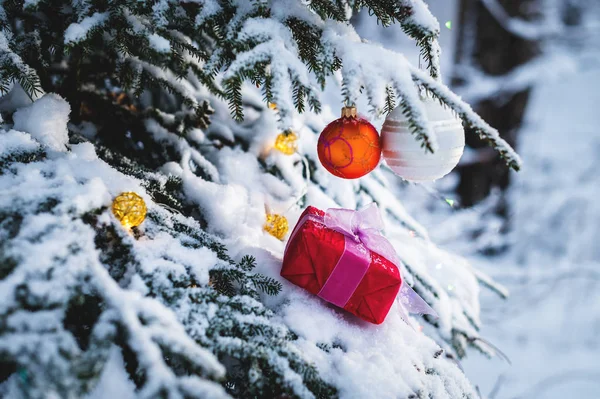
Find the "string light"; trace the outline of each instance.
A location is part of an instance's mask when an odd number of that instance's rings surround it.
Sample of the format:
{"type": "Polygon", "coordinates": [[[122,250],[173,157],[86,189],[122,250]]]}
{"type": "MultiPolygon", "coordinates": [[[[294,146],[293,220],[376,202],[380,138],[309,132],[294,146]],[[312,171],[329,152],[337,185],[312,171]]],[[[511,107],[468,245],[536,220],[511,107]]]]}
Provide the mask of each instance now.
{"type": "Polygon", "coordinates": [[[299,137],[295,133],[291,131],[286,131],[288,132],[283,132],[278,135],[276,139],[274,144],[274,148],[286,155],[292,155],[297,151],[298,145],[297,141],[299,137]]]}
{"type": "Polygon", "coordinates": [[[450,20],[446,22],[445,25],[447,29],[451,30],[452,26],[452,20],[451,22],[450,20]]]}
{"type": "Polygon", "coordinates": [[[266,222],[263,228],[267,232],[279,240],[283,240],[289,229],[288,219],[285,216],[273,213],[268,213],[266,216],[266,222]]]}
{"type": "Polygon", "coordinates": [[[143,198],[134,192],[123,192],[114,199],[112,205],[112,212],[125,228],[129,228],[139,226],[144,221],[147,212],[147,208],[143,198]]]}

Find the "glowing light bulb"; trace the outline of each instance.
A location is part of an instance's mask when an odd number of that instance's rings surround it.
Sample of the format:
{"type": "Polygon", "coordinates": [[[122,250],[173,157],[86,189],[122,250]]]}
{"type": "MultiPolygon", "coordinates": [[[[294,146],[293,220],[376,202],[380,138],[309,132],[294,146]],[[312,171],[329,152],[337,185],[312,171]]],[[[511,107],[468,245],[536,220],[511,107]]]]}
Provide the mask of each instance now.
{"type": "Polygon", "coordinates": [[[278,135],[276,139],[274,144],[274,148],[286,155],[292,155],[297,151],[298,143],[297,144],[298,136],[293,132],[289,131],[287,132],[283,132],[278,135]]]}
{"type": "Polygon", "coordinates": [[[266,217],[266,222],[263,228],[267,232],[281,241],[285,236],[289,229],[289,225],[286,217],[282,215],[272,213],[268,213],[266,217]]]}
{"type": "Polygon", "coordinates": [[[144,221],[147,212],[147,208],[143,198],[134,192],[123,192],[114,199],[112,205],[112,211],[115,216],[121,223],[124,227],[129,228],[139,226],[144,221]]]}

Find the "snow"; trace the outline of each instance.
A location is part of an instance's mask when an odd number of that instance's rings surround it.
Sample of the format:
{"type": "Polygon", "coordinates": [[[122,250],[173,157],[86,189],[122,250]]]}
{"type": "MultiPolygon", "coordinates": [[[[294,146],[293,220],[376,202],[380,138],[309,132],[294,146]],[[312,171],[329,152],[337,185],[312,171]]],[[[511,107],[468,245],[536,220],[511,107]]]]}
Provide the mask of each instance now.
{"type": "MultiPolygon", "coordinates": [[[[293,226],[302,210],[294,205],[296,196],[306,188],[306,180],[297,177],[303,168],[302,157],[314,156],[315,135],[307,126],[326,122],[313,120],[298,125],[305,127],[299,131],[301,146],[307,152],[290,156],[268,151],[266,157],[290,178],[275,182],[257,160],[276,134],[276,115],[266,109],[254,123],[257,134],[241,129],[236,134],[248,134],[254,152],[246,153],[238,148],[219,149],[217,167],[221,182],[209,182],[176,164],[165,168],[182,178],[188,201],[199,206],[206,220],[208,231],[221,235],[232,256],[250,254],[257,258],[257,271],[282,281],[284,289],[280,295],[264,299],[275,312],[274,322],[290,326],[300,338],[294,345],[295,350],[315,364],[324,378],[338,387],[343,398],[359,398],[375,394],[380,397],[407,396],[416,392],[425,392],[438,397],[453,397],[475,393],[457,365],[443,355],[434,356],[441,348],[424,334],[414,331],[402,320],[395,306],[383,326],[376,326],[360,321],[281,279],[279,272],[285,244],[262,231],[266,204],[285,215],[293,226]],[[335,344],[328,353],[316,347],[318,343],[335,344]]],[[[151,372],[152,379],[144,392],[153,392],[161,387],[175,384],[174,376],[160,361],[161,354],[154,342],[165,344],[172,350],[191,355],[216,375],[223,371],[187,338],[172,313],[155,300],[142,297],[144,283],[136,279],[131,291],[119,287],[98,262],[90,229],[67,215],[71,212],[78,214],[110,204],[111,198],[122,191],[135,191],[143,196],[152,212],[163,212],[134,180],[121,174],[98,159],[90,143],[82,143],[50,160],[20,166],[14,175],[0,177],[1,206],[10,206],[14,198],[35,202],[48,196],[59,197],[61,214],[29,217],[22,233],[24,239],[15,242],[19,252],[27,255],[22,267],[41,272],[52,265],[52,259],[61,259],[68,255],[67,248],[59,243],[77,241],[83,252],[66,265],[72,278],[83,272],[93,273],[94,284],[102,293],[117,319],[125,320],[132,338],[130,344],[141,355],[140,364],[151,372]],[[160,327],[142,326],[137,320],[138,314],[152,312],[160,322],[160,327]],[[55,223],[62,227],[52,234],[46,234],[42,245],[27,240],[39,235],[55,223]]],[[[385,215],[392,214],[401,224],[386,216],[386,231],[402,259],[413,271],[403,270],[403,276],[413,284],[412,273],[418,273],[437,294],[438,298],[426,297],[440,315],[440,328],[432,334],[443,342],[450,339],[453,328],[476,335],[465,315],[477,322],[479,288],[469,265],[461,259],[435,248],[415,221],[408,217],[396,198],[383,188],[391,176],[379,172],[359,183],[332,179],[322,188],[310,185],[306,199],[318,207],[340,206],[331,199],[336,198],[345,206],[357,208],[360,199],[353,194],[357,183],[372,192],[385,215]],[[434,266],[443,262],[447,267],[442,275],[434,266]],[[421,232],[418,237],[409,232],[421,232]]],[[[154,285],[166,284],[168,273],[176,282],[189,270],[202,283],[208,283],[208,269],[214,265],[215,257],[211,252],[187,247],[167,233],[156,230],[148,219],[143,226],[146,237],[139,240],[128,239],[141,262],[140,272],[153,276],[154,285]]],[[[291,386],[303,397],[310,397],[297,376],[281,358],[273,358],[291,386]]],[[[7,142],[21,140],[22,149],[33,149],[33,136],[14,131],[0,133],[7,142]]],[[[62,301],[66,294],[64,287],[39,285],[40,295],[46,295],[54,301],[62,301]]],[[[7,286],[27,277],[23,274],[1,282],[7,286]]],[[[0,305],[14,306],[11,300],[3,296],[0,305]]],[[[215,120],[228,118],[228,114],[216,114],[215,120]]],[[[170,137],[155,132],[158,141],[170,137]]],[[[102,220],[109,224],[112,219],[104,213],[102,220]]],[[[118,362],[112,359],[107,367],[117,367],[118,362]]],[[[74,284],[74,280],[64,279],[60,283],[74,284]]],[[[12,291],[0,286],[0,291],[7,294],[12,291]]]]}
{"type": "Polygon", "coordinates": [[[19,108],[23,107],[32,103],[32,100],[18,83],[13,83],[11,88],[9,84],[10,91],[6,94],[0,98],[0,111],[5,112],[12,113],[19,108]]]}
{"type": "MultiPolygon", "coordinates": [[[[257,89],[244,85],[245,120],[239,124],[232,123],[227,104],[209,95],[191,79],[180,79],[171,72],[132,57],[127,61],[166,82],[194,105],[208,97],[216,111],[206,132],[170,132],[150,117],[144,124],[154,142],[175,146],[176,153],[153,176],[164,183],[168,174],[182,179],[186,204],[201,221],[173,213],[156,203],[138,180],[117,171],[99,159],[90,142],[67,146],[68,105],[56,95],[49,94],[16,112],[14,130],[0,130],[0,140],[15,151],[30,152],[42,146],[60,151],[47,159],[16,165],[0,179],[0,209],[14,209],[15,198],[25,217],[18,236],[11,240],[11,254],[19,255],[19,269],[0,282],[0,315],[19,308],[12,291],[20,284],[30,285],[34,296],[64,306],[74,288],[89,276],[89,288],[100,295],[106,307],[98,334],[109,338],[118,324],[149,380],[138,394],[154,397],[161,388],[176,397],[182,392],[201,397],[226,397],[223,388],[213,381],[179,376],[164,362],[164,347],[218,381],[226,370],[202,343],[210,320],[220,316],[214,303],[204,309],[185,296],[170,309],[155,296],[172,294],[173,284],[189,283],[190,275],[197,284],[208,285],[210,268],[222,267],[213,251],[188,245],[172,228],[175,222],[191,225],[218,237],[235,260],[249,254],[257,259],[256,271],[280,281],[284,288],[278,296],[260,298],[273,314],[269,327],[285,332],[290,328],[299,338],[289,343],[289,351],[315,366],[324,380],[336,386],[342,398],[389,397],[474,397],[478,395],[456,362],[453,341],[472,341],[488,354],[495,351],[480,343],[480,283],[491,281],[466,260],[437,247],[423,226],[410,216],[395,192],[401,180],[383,168],[356,182],[333,178],[319,165],[315,150],[318,133],[336,114],[327,104],[322,115],[294,113],[288,86],[292,78],[311,88],[315,79],[297,57],[295,43],[281,28],[284,15],[294,15],[325,28],[326,58],[337,52],[343,57],[342,84],[358,93],[363,83],[376,113],[385,105],[381,91],[388,83],[409,102],[417,122],[425,133],[429,128],[418,97],[415,81],[425,82],[481,127],[487,129],[442,83],[411,67],[405,57],[375,44],[364,43],[350,25],[323,21],[297,2],[272,2],[278,21],[246,20],[239,39],[258,38],[262,43],[238,57],[224,76],[229,77],[252,62],[277,58],[271,66],[278,112],[266,108],[257,89]],[[363,322],[282,279],[279,275],[285,244],[263,231],[266,210],[283,214],[293,227],[304,206],[358,208],[375,201],[380,205],[387,234],[403,263],[402,277],[429,302],[440,317],[436,328],[415,317],[416,330],[403,321],[395,304],[384,324],[377,326],[363,322]],[[127,277],[117,283],[99,258],[93,228],[80,220],[83,213],[99,211],[98,224],[115,228],[140,264],[124,270],[127,277]],[[135,191],[145,199],[150,213],[137,238],[121,228],[107,210],[113,197],[123,191],[135,191]],[[271,148],[282,125],[295,129],[300,140],[298,152],[288,157],[271,148]],[[60,202],[54,211],[37,214],[37,207],[50,197],[60,202]],[[228,147],[209,140],[215,136],[245,144],[228,147]],[[308,163],[316,166],[313,176],[304,176],[308,163]]],[[[260,350],[284,377],[282,382],[300,397],[313,397],[286,359],[258,339],[249,343],[239,338],[217,337],[218,344],[236,350],[260,350]]],[[[42,345],[49,363],[58,349],[67,348],[75,358],[81,351],[66,331],[59,339],[42,337],[32,343],[14,333],[0,347],[27,353],[42,345]]],[[[112,350],[95,396],[114,378],[126,397],[131,391],[118,351],[112,350]]],[[[70,26],[65,39],[74,42],[82,38],[104,18],[96,14],[70,26]]],[[[21,313],[11,316],[11,325],[24,329],[31,324],[46,326],[53,313],[36,312],[30,322],[21,313]]],[[[439,30],[422,1],[415,0],[415,21],[439,30]]],[[[241,2],[233,21],[242,22],[252,7],[250,2],[241,2]]],[[[157,23],[161,23],[169,1],[155,2],[157,23]]],[[[263,317],[237,317],[236,321],[245,324],[262,323],[263,317]]],[[[208,18],[220,9],[209,1],[202,18],[208,18]]],[[[47,364],[36,365],[42,378],[53,369],[47,364]]],[[[261,306],[257,300],[243,296],[245,306],[261,306]]],[[[165,50],[167,44],[154,37],[154,45],[165,50]]],[[[94,137],[93,130],[83,127],[89,137],[94,137]]],[[[514,161],[519,158],[502,146],[514,161]]]]}
{"type": "Polygon", "coordinates": [[[163,27],[167,25],[168,21],[165,14],[168,9],[169,5],[169,0],[160,0],[155,2],[152,6],[153,12],[153,18],[155,22],[158,26],[163,27]]]}
{"type": "Polygon", "coordinates": [[[13,116],[15,130],[21,130],[29,133],[41,143],[53,150],[60,151],[65,151],[68,143],[68,132],[67,125],[71,111],[70,106],[63,98],[55,94],[51,93],[45,95],[30,105],[19,109],[13,116]]]}
{"type": "MultiPolygon", "coordinates": [[[[176,171],[181,170],[191,171],[193,168],[189,165],[193,162],[195,166],[200,167],[211,181],[219,181],[220,177],[217,169],[193,146],[179,136],[166,130],[156,121],[152,119],[148,119],[144,122],[149,133],[152,134],[157,141],[174,145],[181,155],[181,160],[179,164],[180,168],[171,168],[171,173],[176,175],[181,174],[176,171]]],[[[192,135],[197,136],[193,131],[192,135]]]]}
{"type": "MultiPolygon", "coordinates": [[[[505,300],[486,290],[481,291],[481,336],[496,347],[508,357],[510,364],[501,355],[493,359],[471,352],[462,363],[468,377],[478,388],[483,398],[498,399],[531,398],[555,399],[569,397],[585,399],[597,398],[600,388],[599,347],[597,343],[597,329],[600,324],[600,297],[598,293],[598,273],[600,254],[597,243],[600,209],[598,202],[600,183],[597,172],[600,137],[597,127],[600,123],[596,105],[600,99],[600,70],[595,66],[586,71],[564,76],[560,80],[536,79],[523,129],[520,133],[518,147],[525,164],[521,172],[513,174],[508,200],[512,228],[508,236],[497,234],[503,224],[490,211],[495,197],[470,209],[451,209],[444,203],[443,193],[455,186],[456,182],[451,175],[425,190],[415,185],[408,185],[401,193],[405,207],[427,228],[433,241],[452,252],[464,254],[477,271],[483,271],[506,288],[500,291],[501,296],[510,295],[505,300]],[[496,248],[509,247],[504,255],[485,257],[480,252],[489,247],[496,248]],[[467,232],[479,231],[477,239],[467,232]]],[[[561,68],[561,64],[544,64],[545,69],[561,68]]],[[[556,59],[550,55],[543,60],[556,59]]]]}
{"type": "Polygon", "coordinates": [[[109,14],[108,12],[102,13],[97,12],[92,15],[84,18],[79,22],[75,22],[70,25],[66,30],[64,34],[64,40],[65,44],[76,44],[85,38],[89,34],[90,30],[98,27],[103,24],[108,20],[109,14]]]}
{"type": "MultiPolygon", "coordinates": [[[[166,53],[171,52],[171,46],[169,40],[158,34],[150,31],[148,22],[141,19],[127,11],[125,13],[127,20],[130,24],[132,29],[136,34],[145,35],[150,45],[150,47],[159,52],[166,53]]],[[[153,6],[155,10],[156,22],[160,25],[166,22],[162,13],[167,5],[165,2],[159,2],[153,6]]]]}
{"type": "Polygon", "coordinates": [[[192,104],[196,105],[198,102],[194,95],[195,89],[191,83],[187,80],[180,79],[174,75],[174,73],[169,70],[152,65],[134,56],[131,56],[126,59],[133,64],[134,68],[139,68],[144,70],[157,79],[165,81],[169,84],[183,97],[192,104]]]}
{"type": "Polygon", "coordinates": [[[248,51],[237,53],[235,61],[230,65],[224,75],[225,79],[234,77],[253,65],[263,62],[268,62],[271,76],[273,97],[279,111],[281,125],[288,129],[293,126],[292,118],[294,111],[294,106],[291,94],[292,78],[308,89],[307,95],[314,96],[312,92],[316,90],[310,81],[307,68],[298,57],[298,49],[289,29],[279,22],[271,19],[254,18],[246,21],[238,36],[238,40],[245,41],[251,39],[263,42],[248,51]]]}
{"type": "MultiPolygon", "coordinates": [[[[93,231],[78,219],[71,217],[109,204],[112,197],[122,191],[144,192],[132,178],[122,175],[97,158],[93,147],[89,142],[72,146],[72,151],[42,162],[17,166],[11,174],[0,176],[0,209],[7,211],[15,201],[22,204],[24,218],[18,236],[12,239],[7,255],[21,260],[18,269],[0,282],[0,313],[13,312],[8,322],[17,332],[0,341],[0,348],[15,354],[37,346],[36,341],[19,339],[19,331],[31,331],[31,325],[45,330],[52,326],[47,318],[61,318],[60,313],[36,312],[24,317],[20,312],[14,312],[19,306],[14,299],[13,287],[27,281],[29,295],[43,299],[45,303],[58,305],[69,299],[69,292],[85,274],[90,276],[96,291],[105,301],[107,313],[120,320],[127,333],[131,347],[137,355],[140,366],[148,374],[149,380],[141,393],[152,397],[162,388],[172,391],[179,388],[178,378],[163,361],[162,346],[168,347],[172,354],[181,355],[203,370],[204,375],[215,378],[223,377],[224,369],[211,352],[198,346],[186,333],[174,314],[156,300],[140,296],[139,291],[122,289],[98,260],[93,231]],[[45,201],[49,196],[59,202],[53,213],[31,214],[31,208],[36,209],[39,201],[45,201]],[[43,277],[55,275],[60,278],[43,277]],[[143,325],[139,317],[145,320],[143,325]]],[[[158,234],[152,244],[141,241],[139,252],[141,259],[156,257],[172,258],[177,268],[189,262],[192,273],[204,283],[208,283],[208,269],[216,260],[215,255],[206,249],[193,251],[167,235],[158,234]],[[164,253],[166,248],[177,249],[175,257],[164,253]]],[[[0,138],[22,153],[34,149],[32,136],[18,131],[0,131],[0,138]]],[[[32,128],[38,128],[35,112],[46,111],[51,128],[56,109],[44,106],[44,100],[63,102],[49,95],[32,104],[33,111],[27,108],[16,112],[34,112],[32,128]]],[[[226,397],[223,388],[213,383],[203,388],[212,395],[206,397],[226,397]]],[[[74,355],[79,352],[74,342],[68,341],[59,344],[74,355]]],[[[52,362],[51,352],[55,342],[49,339],[45,344],[47,361],[52,362]]],[[[154,262],[147,262],[145,268],[160,267],[154,262]]],[[[186,379],[185,386],[197,386],[196,382],[186,379]]],[[[156,207],[146,195],[142,194],[152,209],[156,207]]],[[[38,367],[51,367],[42,363],[38,367]]],[[[107,367],[114,367],[112,360],[107,367]]]]}
{"type": "Polygon", "coordinates": [[[13,130],[9,130],[11,131],[6,132],[0,136],[0,156],[4,155],[8,155],[12,153],[29,152],[33,152],[41,147],[40,146],[39,143],[32,139],[31,136],[26,133],[21,132],[13,130]]]}
{"type": "Polygon", "coordinates": [[[439,22],[433,15],[429,9],[429,6],[422,0],[412,0],[410,1],[405,1],[405,3],[410,4],[413,8],[413,13],[409,17],[410,22],[423,27],[432,32],[439,32],[440,30],[439,22]]]}
{"type": "Polygon", "coordinates": [[[171,49],[170,42],[166,39],[164,37],[160,36],[155,33],[151,33],[148,37],[151,47],[155,49],[157,51],[165,53],[169,52],[171,49]]]}
{"type": "Polygon", "coordinates": [[[202,25],[206,20],[215,15],[219,13],[222,9],[221,5],[220,5],[218,0],[184,0],[184,2],[194,3],[198,2],[202,4],[202,10],[198,15],[195,21],[197,25],[202,25]]]}
{"type": "MultiPolygon", "coordinates": [[[[340,75],[344,104],[357,104],[365,93],[373,114],[379,115],[383,112],[388,98],[403,109],[410,117],[416,140],[424,142],[430,151],[435,152],[437,144],[420,100],[418,86],[423,86],[456,111],[467,124],[471,125],[499,151],[511,166],[517,169],[521,166],[521,161],[509,145],[499,137],[498,132],[487,124],[472,111],[470,107],[444,85],[439,77],[440,48],[437,39],[440,33],[439,24],[422,0],[401,1],[398,7],[406,7],[411,13],[400,22],[406,27],[418,25],[427,32],[432,77],[427,73],[411,66],[403,55],[374,43],[363,41],[351,24],[332,20],[323,20],[305,7],[286,1],[273,3],[270,10],[273,17],[269,20],[258,18],[247,18],[240,33],[234,36],[234,26],[252,11],[249,4],[239,5],[231,22],[228,36],[244,44],[250,39],[259,43],[246,51],[240,52],[224,71],[223,76],[226,83],[237,76],[242,76],[263,63],[269,63],[272,93],[272,101],[277,104],[279,116],[278,126],[283,130],[295,128],[293,120],[294,108],[293,90],[289,90],[293,83],[301,88],[309,99],[318,100],[315,77],[308,74],[308,68],[299,58],[296,44],[285,24],[290,17],[305,21],[321,31],[321,62],[331,64],[335,61],[334,56],[341,62],[340,75]]],[[[215,50],[207,64],[208,71],[216,67],[222,54],[215,50]]]]}
{"type": "Polygon", "coordinates": [[[115,346],[111,350],[109,359],[105,365],[97,386],[85,399],[112,399],[116,398],[123,399],[136,399],[135,386],[126,373],[124,367],[124,363],[120,349],[115,346]]]}
{"type": "Polygon", "coordinates": [[[25,0],[24,3],[24,8],[27,7],[36,7],[40,1],[41,0],[25,0]]]}
{"type": "MultiPolygon", "coordinates": [[[[422,359],[421,353],[435,353],[439,348],[423,334],[417,334],[401,320],[398,309],[394,308],[383,326],[373,326],[356,320],[281,279],[279,273],[284,244],[263,232],[265,204],[287,217],[291,227],[295,224],[302,210],[293,204],[306,187],[306,181],[298,175],[304,169],[302,157],[315,157],[316,136],[307,125],[325,126],[323,119],[307,115],[307,120],[296,124],[305,127],[298,129],[300,154],[286,156],[268,148],[277,133],[276,114],[265,110],[257,120],[245,120],[257,129],[251,133],[240,129],[234,133],[249,140],[250,154],[238,149],[223,148],[215,156],[221,179],[219,183],[207,182],[190,173],[182,173],[187,197],[200,205],[206,218],[208,230],[221,235],[232,253],[254,255],[257,259],[259,272],[281,280],[285,288],[279,296],[266,299],[277,312],[282,321],[302,337],[301,347],[317,365],[320,371],[342,389],[342,397],[363,397],[374,388],[382,397],[407,395],[420,390],[439,393],[446,381],[441,384],[434,377],[421,387],[423,374],[410,365],[413,359],[422,359]],[[275,184],[260,167],[256,156],[281,170],[284,180],[275,184]],[[345,354],[336,350],[325,356],[313,346],[317,343],[334,341],[348,347],[345,354]],[[411,359],[396,364],[390,359],[411,359]],[[370,363],[374,366],[366,373],[364,365],[370,363]]],[[[309,186],[306,195],[307,202],[323,209],[335,206],[357,208],[359,199],[353,194],[357,184],[369,191],[385,213],[390,212],[397,220],[386,217],[386,232],[403,260],[432,286],[440,299],[425,298],[435,303],[434,308],[441,314],[439,334],[449,340],[454,329],[476,334],[465,314],[477,323],[479,310],[477,299],[479,292],[477,281],[469,264],[434,247],[426,238],[427,234],[404,210],[399,202],[382,187],[396,180],[393,176],[379,172],[358,182],[344,181],[330,177],[318,167],[317,174],[322,187],[309,186]],[[441,271],[434,267],[442,262],[446,268],[441,271]]],[[[461,377],[459,367],[443,357],[434,361],[434,366],[458,381],[460,388],[469,392],[468,382],[461,377]]],[[[213,121],[218,122],[227,116],[227,110],[215,105],[216,111],[213,121]]],[[[444,393],[450,397],[459,396],[457,389],[444,393]]],[[[403,275],[412,283],[411,273],[404,270],[403,275]]]]}
{"type": "MultiPolygon", "coordinates": [[[[416,351],[429,354],[436,367],[442,366],[442,373],[457,377],[458,367],[450,362],[441,359],[437,360],[432,356],[438,349],[436,345],[420,336],[401,320],[397,310],[393,308],[384,325],[377,327],[359,322],[324,305],[315,303],[304,293],[298,292],[291,296],[292,303],[284,314],[285,320],[301,337],[301,341],[310,340],[314,342],[337,342],[342,348],[333,348],[328,356],[319,353],[307,343],[302,343],[304,348],[317,363],[322,373],[333,380],[340,389],[340,396],[344,398],[395,397],[419,390],[421,384],[433,383],[422,373],[429,365],[422,361],[429,357],[416,355],[416,351]]],[[[445,392],[440,386],[433,384],[424,388],[428,392],[437,392],[440,396],[433,397],[460,397],[460,391],[449,390],[445,392]]],[[[466,380],[456,379],[457,384],[462,384],[466,392],[471,391],[466,380]]]]}
{"type": "Polygon", "coordinates": [[[534,91],[531,105],[526,115],[526,124],[519,145],[528,167],[516,176],[510,195],[510,203],[513,209],[514,231],[509,237],[513,248],[500,259],[475,258],[475,262],[484,264],[491,275],[511,289],[512,295],[504,304],[486,297],[483,305],[490,310],[485,315],[483,333],[511,359],[513,366],[497,361],[491,365],[479,357],[465,362],[465,369],[485,395],[495,389],[497,399],[518,397],[554,399],[569,397],[590,399],[598,397],[600,376],[599,362],[600,349],[597,343],[597,328],[600,323],[600,301],[597,270],[600,266],[600,254],[597,243],[600,209],[598,202],[600,183],[597,172],[600,137],[597,127],[600,120],[595,104],[600,100],[600,70],[596,69],[558,82],[539,85],[534,91]]]}
{"type": "MultiPolygon", "coordinates": [[[[204,181],[189,172],[183,175],[185,192],[190,199],[199,204],[209,224],[209,231],[222,236],[235,236],[243,231],[244,226],[248,225],[257,229],[262,228],[264,212],[262,195],[257,191],[251,194],[242,186],[235,184],[223,185],[204,181]]],[[[244,165],[245,169],[249,165],[244,165]]]]}

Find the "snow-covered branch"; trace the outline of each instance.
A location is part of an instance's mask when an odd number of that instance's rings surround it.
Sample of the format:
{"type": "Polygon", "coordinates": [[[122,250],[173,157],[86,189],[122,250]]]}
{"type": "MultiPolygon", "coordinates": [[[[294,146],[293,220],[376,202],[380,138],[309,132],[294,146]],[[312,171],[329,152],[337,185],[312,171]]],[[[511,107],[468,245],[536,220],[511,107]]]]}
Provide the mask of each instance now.
{"type": "Polygon", "coordinates": [[[468,126],[474,129],[477,134],[484,140],[490,143],[493,147],[505,160],[509,166],[516,170],[520,170],[522,162],[519,156],[506,141],[501,138],[499,132],[487,124],[480,116],[476,114],[468,104],[463,101],[455,94],[442,84],[436,81],[422,71],[415,67],[411,67],[412,76],[416,84],[420,84],[456,112],[468,126]]]}

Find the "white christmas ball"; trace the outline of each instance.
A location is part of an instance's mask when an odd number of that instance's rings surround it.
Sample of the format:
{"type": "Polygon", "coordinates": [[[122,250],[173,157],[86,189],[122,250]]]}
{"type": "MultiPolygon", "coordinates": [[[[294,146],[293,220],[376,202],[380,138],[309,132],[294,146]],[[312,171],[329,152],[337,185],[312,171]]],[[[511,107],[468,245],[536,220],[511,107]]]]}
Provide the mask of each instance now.
{"type": "Polygon", "coordinates": [[[422,100],[425,106],[426,114],[438,143],[438,149],[433,153],[426,150],[411,132],[408,121],[399,107],[392,111],[385,120],[381,132],[383,156],[388,166],[398,175],[408,181],[423,182],[436,180],[448,174],[458,163],[463,153],[465,142],[464,131],[461,121],[450,108],[443,105],[437,100],[427,96],[422,100]]]}

